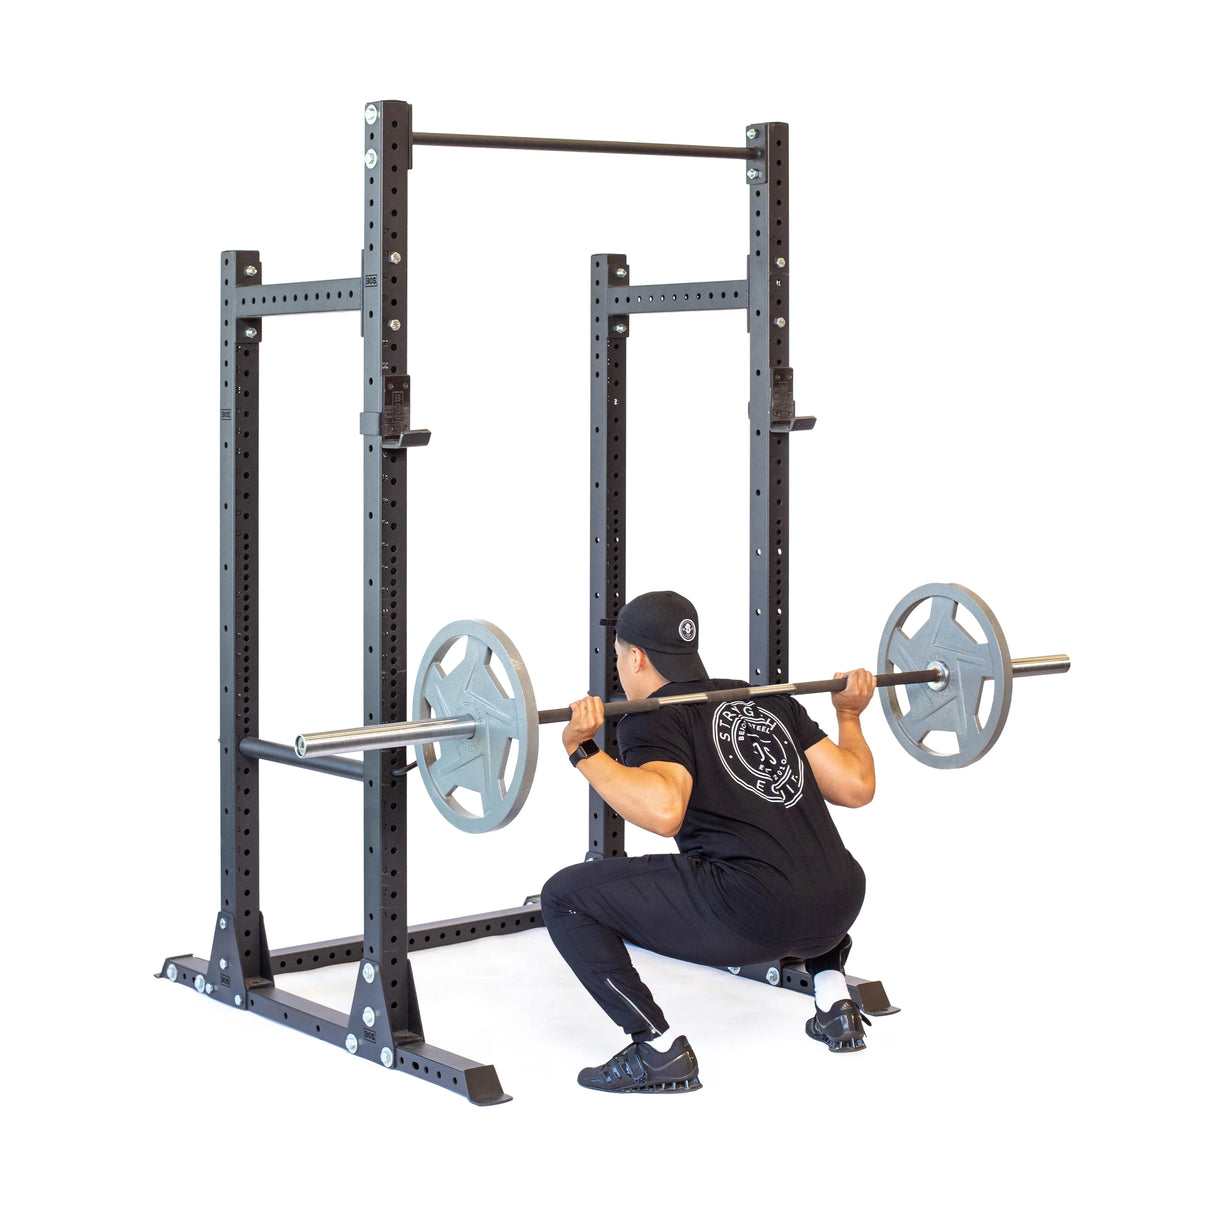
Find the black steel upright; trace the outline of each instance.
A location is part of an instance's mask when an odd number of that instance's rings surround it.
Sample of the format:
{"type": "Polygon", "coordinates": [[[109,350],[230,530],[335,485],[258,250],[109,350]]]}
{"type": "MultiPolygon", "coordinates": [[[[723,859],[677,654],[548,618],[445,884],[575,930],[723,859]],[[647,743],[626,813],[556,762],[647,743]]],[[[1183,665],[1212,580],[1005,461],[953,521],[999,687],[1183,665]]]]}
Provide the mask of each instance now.
{"type": "Polygon", "coordinates": [[[789,362],[789,287],[788,126],[783,123],[764,123],[747,128],[748,142],[763,154],[747,168],[750,202],[750,249],[748,257],[750,360],[750,653],[749,680],[771,683],[786,681],[788,665],[789,473],[788,433],[800,423],[794,418],[793,375],[789,362]]]}
{"type": "MultiPolygon", "coordinates": [[[[402,432],[409,430],[406,360],[407,308],[406,278],[408,173],[411,161],[411,106],[391,100],[365,109],[363,294],[364,406],[361,429],[364,436],[364,717],[368,725],[408,716],[409,698],[405,662],[407,449],[401,443],[402,432]]],[[[405,751],[383,751],[364,755],[364,979],[373,966],[374,977],[357,985],[351,1010],[351,1031],[374,1049],[423,1036],[406,945],[406,781],[392,772],[405,765],[405,751]]]]}
{"type": "Polygon", "coordinates": [[[243,1006],[250,986],[270,978],[266,935],[260,907],[259,836],[259,763],[239,753],[241,740],[258,736],[258,538],[259,353],[261,318],[242,316],[238,291],[261,283],[261,260],[257,251],[225,251],[221,263],[220,555],[221,749],[221,895],[206,978],[213,989],[243,1006]]]}
{"type": "MultiPolygon", "coordinates": [[[[622,693],[615,661],[615,620],[625,600],[626,514],[626,359],[627,311],[613,311],[613,299],[629,280],[628,262],[623,254],[597,254],[591,260],[591,397],[589,678],[589,692],[606,701],[622,693]]],[[[590,787],[587,860],[623,855],[624,848],[624,820],[590,787]]],[[[617,759],[616,722],[608,721],[604,727],[604,748],[617,759]]]]}

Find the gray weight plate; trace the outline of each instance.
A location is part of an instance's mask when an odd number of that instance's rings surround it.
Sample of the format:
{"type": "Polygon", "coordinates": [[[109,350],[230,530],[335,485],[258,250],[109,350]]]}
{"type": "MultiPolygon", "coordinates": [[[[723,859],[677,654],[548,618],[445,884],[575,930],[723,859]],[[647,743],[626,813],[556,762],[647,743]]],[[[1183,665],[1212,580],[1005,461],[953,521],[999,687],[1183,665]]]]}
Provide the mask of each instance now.
{"type": "Polygon", "coordinates": [[[519,813],[530,789],[537,760],[538,718],[533,691],[523,660],[510,639],[492,624],[482,620],[464,620],[447,624],[432,640],[422,660],[414,690],[413,719],[471,716],[478,722],[473,738],[418,746],[415,752],[421,777],[434,804],[448,821],[465,832],[480,833],[503,828],[519,813]],[[448,652],[463,637],[468,638],[464,656],[449,672],[441,665],[448,652]],[[503,666],[510,686],[502,688],[489,665],[495,655],[503,666]],[[480,794],[482,812],[476,812],[466,794],[460,801],[460,789],[480,794]],[[508,787],[505,778],[512,748],[517,753],[508,787]]]}
{"type": "Polygon", "coordinates": [[[1012,690],[1012,662],[1002,628],[986,603],[972,592],[958,584],[930,583],[909,592],[893,610],[882,634],[878,657],[879,672],[923,670],[941,665],[949,672],[944,684],[907,684],[907,711],[902,711],[895,686],[882,688],[882,706],[891,729],[907,752],[924,764],[937,768],[956,768],[968,765],[984,755],[998,738],[1006,721],[1012,690]],[[956,754],[939,753],[924,743],[932,731],[955,733],[959,747],[956,754]],[[917,605],[931,599],[930,617],[909,637],[902,629],[917,605]],[[964,606],[977,621],[984,635],[975,639],[956,620],[958,605],[964,606]],[[985,723],[980,725],[977,714],[985,680],[993,684],[990,707],[985,723]]]}

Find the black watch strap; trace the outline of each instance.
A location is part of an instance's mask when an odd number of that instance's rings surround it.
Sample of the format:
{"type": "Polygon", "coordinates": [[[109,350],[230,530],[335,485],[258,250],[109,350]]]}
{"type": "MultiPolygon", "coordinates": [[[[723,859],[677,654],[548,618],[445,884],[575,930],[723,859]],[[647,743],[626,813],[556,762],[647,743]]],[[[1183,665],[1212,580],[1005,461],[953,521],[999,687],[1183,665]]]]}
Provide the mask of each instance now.
{"type": "Polygon", "coordinates": [[[579,745],[569,756],[570,763],[576,768],[581,761],[595,754],[599,753],[600,749],[598,745],[592,740],[587,740],[579,745]]]}

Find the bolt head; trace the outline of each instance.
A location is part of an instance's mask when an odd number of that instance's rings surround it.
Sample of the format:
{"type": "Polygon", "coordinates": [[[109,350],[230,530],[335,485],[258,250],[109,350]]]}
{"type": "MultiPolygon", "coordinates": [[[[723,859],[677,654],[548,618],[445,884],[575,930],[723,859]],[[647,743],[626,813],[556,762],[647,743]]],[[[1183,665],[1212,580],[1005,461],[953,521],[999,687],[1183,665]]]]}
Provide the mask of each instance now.
{"type": "Polygon", "coordinates": [[[400,264],[402,260],[401,253],[393,251],[389,257],[389,261],[393,264],[400,264]]]}
{"type": "Polygon", "coordinates": [[[373,104],[368,104],[365,109],[364,115],[367,125],[374,125],[378,117],[378,112],[377,107],[373,104]]]}
{"type": "Polygon", "coordinates": [[[250,264],[245,266],[244,273],[246,277],[253,277],[257,275],[258,271],[255,265],[250,264]]]}
{"type": "Polygon", "coordinates": [[[368,1006],[364,1008],[362,1015],[363,1023],[368,1027],[373,1027],[376,1018],[374,1009],[368,1006]]]}
{"type": "Polygon", "coordinates": [[[370,983],[374,982],[375,973],[375,969],[371,962],[366,962],[362,968],[362,976],[365,982],[370,983]]]}
{"type": "Polygon", "coordinates": [[[757,170],[753,169],[747,169],[747,178],[752,181],[756,179],[758,175],[757,170]]]}
{"type": "Polygon", "coordinates": [[[380,1061],[385,1068],[392,1069],[394,1062],[394,1053],[391,1047],[385,1047],[381,1050],[380,1057],[380,1061]]]}
{"type": "Polygon", "coordinates": [[[779,317],[775,319],[775,326],[779,328],[784,328],[786,325],[786,321],[784,317],[779,317]]]}
{"type": "Polygon", "coordinates": [[[369,149],[366,153],[364,159],[367,168],[374,169],[378,162],[378,156],[375,149],[369,149]]]}
{"type": "Polygon", "coordinates": [[[747,129],[746,136],[749,140],[754,140],[757,136],[757,130],[752,127],[747,129]]]}
{"type": "Polygon", "coordinates": [[[349,1053],[356,1054],[358,1050],[358,1040],[354,1034],[348,1034],[345,1040],[345,1046],[349,1053]]]}
{"type": "Polygon", "coordinates": [[[766,979],[771,985],[775,986],[780,984],[781,976],[780,970],[776,967],[770,967],[766,974],[766,979]]]}

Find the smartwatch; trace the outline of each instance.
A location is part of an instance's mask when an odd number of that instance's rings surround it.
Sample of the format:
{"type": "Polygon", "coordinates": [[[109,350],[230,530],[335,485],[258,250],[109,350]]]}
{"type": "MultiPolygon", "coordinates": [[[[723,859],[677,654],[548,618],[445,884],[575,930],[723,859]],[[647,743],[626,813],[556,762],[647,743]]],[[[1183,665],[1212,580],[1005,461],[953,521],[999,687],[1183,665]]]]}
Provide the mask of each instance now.
{"type": "Polygon", "coordinates": [[[599,746],[592,740],[587,740],[579,745],[569,756],[570,764],[576,768],[581,761],[592,756],[600,751],[599,746]]]}

